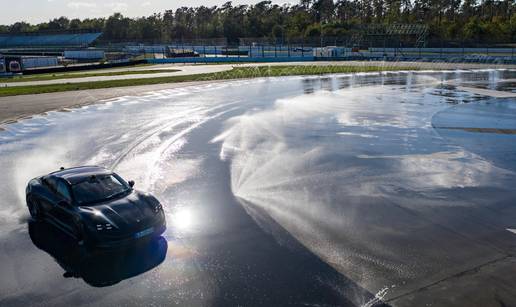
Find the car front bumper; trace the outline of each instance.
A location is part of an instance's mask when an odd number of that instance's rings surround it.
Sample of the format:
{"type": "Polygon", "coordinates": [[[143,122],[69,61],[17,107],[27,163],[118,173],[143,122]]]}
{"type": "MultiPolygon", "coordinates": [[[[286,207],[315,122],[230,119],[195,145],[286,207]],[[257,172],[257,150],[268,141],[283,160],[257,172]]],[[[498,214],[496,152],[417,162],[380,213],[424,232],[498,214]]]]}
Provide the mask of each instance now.
{"type": "Polygon", "coordinates": [[[141,236],[136,236],[137,231],[132,233],[128,236],[126,236],[119,238],[104,238],[100,237],[95,240],[92,247],[105,249],[108,248],[116,248],[128,246],[132,245],[139,242],[144,242],[157,237],[164,233],[166,229],[166,225],[164,224],[159,224],[151,226],[149,227],[153,227],[153,231],[141,236]]]}

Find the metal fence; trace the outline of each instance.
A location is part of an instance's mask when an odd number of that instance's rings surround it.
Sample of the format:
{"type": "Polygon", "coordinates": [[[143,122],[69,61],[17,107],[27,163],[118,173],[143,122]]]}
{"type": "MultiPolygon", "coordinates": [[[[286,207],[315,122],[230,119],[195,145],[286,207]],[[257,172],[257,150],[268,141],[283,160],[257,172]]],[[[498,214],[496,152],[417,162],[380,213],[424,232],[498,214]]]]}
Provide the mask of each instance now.
{"type": "Polygon", "coordinates": [[[325,35],[308,37],[243,37],[233,40],[229,40],[226,38],[211,38],[207,39],[201,38],[162,40],[149,39],[121,40],[106,39],[101,36],[94,44],[94,46],[106,48],[110,47],[115,48],[128,45],[185,45],[190,46],[201,45],[212,46],[228,46],[232,47],[241,46],[257,45],[272,46],[302,46],[313,47],[336,46],[357,47],[361,49],[385,47],[392,48],[427,47],[438,48],[460,48],[511,47],[516,45],[516,41],[491,41],[460,38],[451,40],[447,39],[440,39],[433,37],[427,37],[401,34],[397,35],[391,33],[387,34],[355,32],[351,34],[339,36],[329,36],[325,35]]]}
{"type": "Polygon", "coordinates": [[[469,47],[455,48],[413,48],[374,47],[365,49],[344,47],[321,47],[285,45],[252,45],[231,47],[222,45],[198,45],[177,44],[173,45],[154,45],[126,46],[124,50],[130,57],[140,57],[154,62],[189,63],[238,62],[275,61],[300,61],[323,60],[380,60],[415,61],[475,62],[516,63],[516,48],[501,48],[493,47],[473,48],[469,47]]]}

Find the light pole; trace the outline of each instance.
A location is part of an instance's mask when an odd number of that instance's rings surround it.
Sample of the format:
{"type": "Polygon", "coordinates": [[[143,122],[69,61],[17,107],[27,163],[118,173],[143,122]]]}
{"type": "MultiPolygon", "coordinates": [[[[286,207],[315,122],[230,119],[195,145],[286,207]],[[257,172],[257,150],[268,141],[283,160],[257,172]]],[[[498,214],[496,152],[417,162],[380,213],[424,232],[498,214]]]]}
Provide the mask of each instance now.
{"type": "Polygon", "coordinates": [[[323,21],[321,18],[320,27],[320,47],[323,47],[323,21]]]}

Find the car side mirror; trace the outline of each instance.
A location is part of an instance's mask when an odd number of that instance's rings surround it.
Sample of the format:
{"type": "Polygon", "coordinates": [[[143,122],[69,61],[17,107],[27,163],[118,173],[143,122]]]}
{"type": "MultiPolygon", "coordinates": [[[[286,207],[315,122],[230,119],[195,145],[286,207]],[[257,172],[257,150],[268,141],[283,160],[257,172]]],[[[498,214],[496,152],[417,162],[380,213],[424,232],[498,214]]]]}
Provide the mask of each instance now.
{"type": "Polygon", "coordinates": [[[128,181],[128,183],[131,188],[134,187],[135,183],[133,180],[129,180],[131,181],[128,181]]]}

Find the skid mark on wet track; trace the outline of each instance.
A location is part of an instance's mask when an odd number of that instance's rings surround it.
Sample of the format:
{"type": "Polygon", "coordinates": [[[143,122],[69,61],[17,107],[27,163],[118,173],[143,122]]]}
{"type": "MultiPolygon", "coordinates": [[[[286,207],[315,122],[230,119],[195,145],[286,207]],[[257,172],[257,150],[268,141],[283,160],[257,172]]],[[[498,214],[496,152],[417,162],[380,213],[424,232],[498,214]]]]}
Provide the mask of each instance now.
{"type": "MultiPolygon", "coordinates": [[[[150,138],[163,131],[170,128],[180,126],[185,123],[192,122],[192,119],[186,116],[186,118],[179,121],[172,121],[156,128],[149,132],[139,137],[133,142],[127,146],[125,150],[114,160],[110,166],[111,169],[116,169],[119,164],[133,151],[139,146],[141,145],[150,138]]],[[[197,127],[210,120],[212,120],[236,108],[231,108],[230,110],[224,111],[216,114],[212,116],[209,116],[183,130],[177,134],[172,137],[172,143],[176,141],[183,136],[197,127]]],[[[215,111],[219,109],[228,107],[239,103],[239,101],[234,102],[222,105],[218,105],[212,108],[208,109],[197,108],[189,115],[200,115],[209,114],[209,112],[215,111]],[[201,113],[195,111],[203,111],[201,113]]]]}

